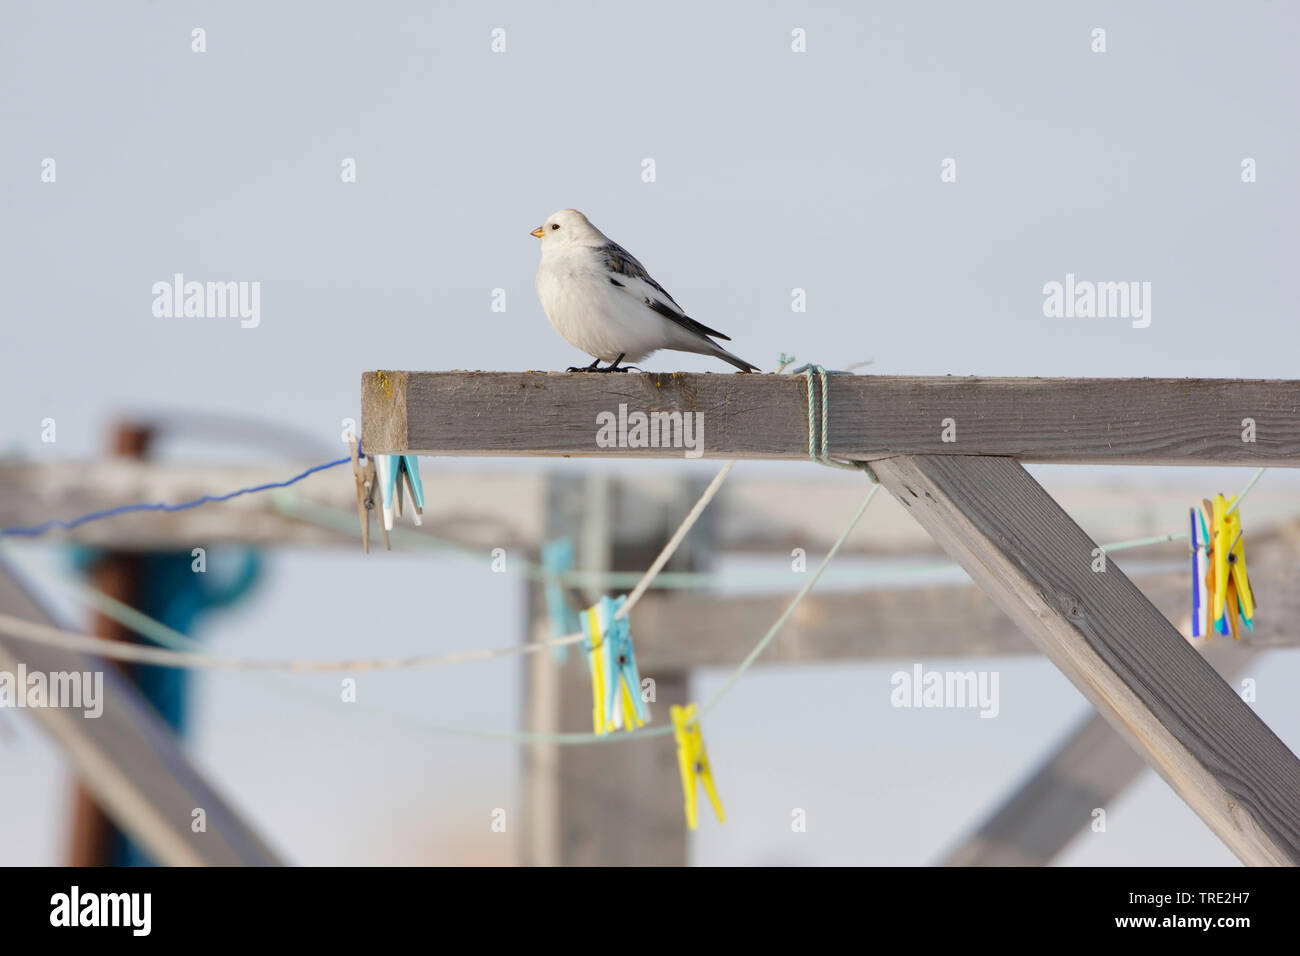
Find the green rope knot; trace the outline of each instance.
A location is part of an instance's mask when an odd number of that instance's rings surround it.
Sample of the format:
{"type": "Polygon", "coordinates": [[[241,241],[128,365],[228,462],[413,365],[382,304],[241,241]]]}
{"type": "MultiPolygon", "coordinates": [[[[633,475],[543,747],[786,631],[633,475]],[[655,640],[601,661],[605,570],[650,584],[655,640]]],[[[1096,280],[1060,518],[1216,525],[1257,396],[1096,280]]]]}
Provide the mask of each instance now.
{"type": "Polygon", "coordinates": [[[807,388],[809,457],[812,461],[830,467],[864,471],[874,483],[876,479],[868,463],[835,460],[829,457],[829,375],[851,373],[835,370],[828,370],[818,364],[807,364],[792,370],[790,374],[804,374],[807,388]],[[813,378],[815,372],[820,382],[820,403],[818,403],[813,378]]]}

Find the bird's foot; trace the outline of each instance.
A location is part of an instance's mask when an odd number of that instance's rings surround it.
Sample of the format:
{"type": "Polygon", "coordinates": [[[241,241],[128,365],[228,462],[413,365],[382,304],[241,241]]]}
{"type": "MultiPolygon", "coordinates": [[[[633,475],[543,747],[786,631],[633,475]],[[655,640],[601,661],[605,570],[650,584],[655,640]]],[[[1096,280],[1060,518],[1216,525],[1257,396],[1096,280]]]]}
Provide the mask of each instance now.
{"type": "Polygon", "coordinates": [[[569,367],[566,372],[592,372],[603,373],[637,371],[643,371],[636,366],[620,366],[619,364],[625,355],[621,354],[608,366],[604,367],[599,367],[599,358],[595,359],[590,366],[582,367],[569,367]]]}

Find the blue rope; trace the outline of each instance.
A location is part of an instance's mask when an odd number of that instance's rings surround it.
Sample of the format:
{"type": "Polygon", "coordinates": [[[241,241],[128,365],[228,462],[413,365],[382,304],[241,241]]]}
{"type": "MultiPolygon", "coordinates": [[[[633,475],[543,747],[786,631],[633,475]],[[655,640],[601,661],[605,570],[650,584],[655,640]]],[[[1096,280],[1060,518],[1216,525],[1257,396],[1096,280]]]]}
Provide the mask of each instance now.
{"type": "MultiPolygon", "coordinates": [[[[207,503],[226,501],[242,495],[290,486],[318,472],[349,463],[352,457],[347,456],[315,466],[285,481],[244,488],[222,495],[204,495],[199,498],[173,505],[162,503],[141,503],[124,505],[85,514],[69,521],[53,519],[36,526],[15,526],[0,529],[0,538],[11,536],[36,537],[56,528],[70,530],[90,522],[126,513],[141,512],[177,512],[194,508],[207,503]]],[[[358,442],[358,459],[363,454],[358,442]]]]}

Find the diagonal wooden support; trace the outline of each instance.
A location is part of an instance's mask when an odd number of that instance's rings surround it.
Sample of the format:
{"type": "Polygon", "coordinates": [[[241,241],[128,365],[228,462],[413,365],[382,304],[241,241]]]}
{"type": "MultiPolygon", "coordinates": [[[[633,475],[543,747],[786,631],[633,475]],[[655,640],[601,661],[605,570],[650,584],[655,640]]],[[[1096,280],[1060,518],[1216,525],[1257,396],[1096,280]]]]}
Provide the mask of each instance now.
{"type": "MultiPolygon", "coordinates": [[[[37,708],[26,711],[43,725],[111,817],[162,865],[264,866],[280,864],[273,852],[188,760],[173,733],[134,686],[105,661],[64,650],[0,638],[0,671],[16,673],[21,663],[31,673],[103,673],[103,712],[99,718],[86,718],[81,711],[59,708],[37,708]],[[198,807],[206,812],[206,832],[194,833],[191,813],[198,807]]],[[[0,610],[33,620],[57,624],[10,573],[8,567],[0,561],[0,610]]]]}
{"type": "Polygon", "coordinates": [[[1096,546],[1017,461],[1008,458],[911,456],[883,460],[873,465],[882,483],[1030,637],[1244,863],[1300,865],[1300,762],[1114,564],[1101,573],[1092,571],[1096,546]]]}
{"type": "MultiPolygon", "coordinates": [[[[939,862],[947,866],[1047,865],[1090,825],[1092,808],[1107,806],[1146,769],[1141,757],[1095,712],[1066,737],[1065,741],[971,833],[939,862]]],[[[1297,559],[1292,546],[1279,540],[1270,548],[1256,547],[1251,561],[1258,565],[1258,555],[1269,554],[1268,571],[1252,574],[1252,587],[1266,603],[1269,612],[1256,619],[1256,629],[1239,641],[1215,639],[1195,645],[1225,680],[1232,681],[1258,659],[1261,649],[1295,642],[1298,638],[1290,624],[1300,618],[1300,591],[1293,586],[1297,576],[1297,559]]],[[[1177,583],[1177,603],[1170,601],[1169,585],[1162,577],[1144,580],[1141,590],[1166,611],[1177,605],[1185,615],[1190,606],[1185,575],[1177,583]]]]}
{"type": "MultiPolygon", "coordinates": [[[[974,831],[940,861],[945,866],[1047,866],[1092,822],[1093,808],[1108,808],[1146,769],[1139,754],[1095,711],[1078,725],[1025,782],[1018,786],[974,831]]],[[[1207,659],[1220,663],[1217,669],[1227,680],[1242,670],[1256,656],[1250,649],[1227,648],[1224,653],[1207,653],[1207,659]]]]}

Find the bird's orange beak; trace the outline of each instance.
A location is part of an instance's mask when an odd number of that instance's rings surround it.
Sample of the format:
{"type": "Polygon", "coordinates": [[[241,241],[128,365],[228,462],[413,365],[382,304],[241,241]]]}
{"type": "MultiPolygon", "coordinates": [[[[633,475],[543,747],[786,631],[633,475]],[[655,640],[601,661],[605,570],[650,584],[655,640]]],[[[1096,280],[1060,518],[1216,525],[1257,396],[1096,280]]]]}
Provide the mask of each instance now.
{"type": "Polygon", "coordinates": [[[543,226],[539,226],[530,233],[534,237],[541,239],[544,234],[543,226]]]}

